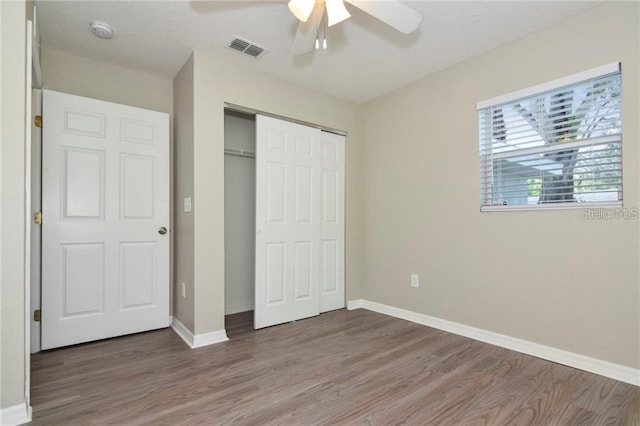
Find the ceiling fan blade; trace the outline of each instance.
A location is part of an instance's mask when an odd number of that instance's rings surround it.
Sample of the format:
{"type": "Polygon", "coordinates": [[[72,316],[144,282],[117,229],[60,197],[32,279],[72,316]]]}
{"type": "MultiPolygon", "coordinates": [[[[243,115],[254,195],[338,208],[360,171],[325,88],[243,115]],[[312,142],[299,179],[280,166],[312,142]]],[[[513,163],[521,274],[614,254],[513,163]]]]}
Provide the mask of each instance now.
{"type": "Polygon", "coordinates": [[[368,14],[374,17],[404,34],[408,34],[418,29],[423,18],[422,14],[397,0],[344,0],[368,14]]]}
{"type": "Polygon", "coordinates": [[[324,8],[315,7],[314,10],[306,22],[299,21],[295,36],[293,49],[293,53],[296,55],[303,54],[311,51],[314,47],[319,26],[324,13],[324,8]]]}

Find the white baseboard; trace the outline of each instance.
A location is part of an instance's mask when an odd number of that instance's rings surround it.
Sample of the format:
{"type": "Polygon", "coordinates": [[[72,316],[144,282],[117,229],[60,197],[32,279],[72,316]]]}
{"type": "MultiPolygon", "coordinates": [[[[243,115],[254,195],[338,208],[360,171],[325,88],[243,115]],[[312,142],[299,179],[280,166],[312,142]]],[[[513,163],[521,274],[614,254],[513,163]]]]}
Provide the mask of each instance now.
{"type": "Polygon", "coordinates": [[[434,317],[362,299],[348,301],[348,310],[362,308],[452,333],[526,354],[600,375],[635,385],[640,387],[640,370],[579,354],[508,336],[434,317]]]}
{"type": "Polygon", "coordinates": [[[243,312],[254,310],[254,304],[253,300],[248,302],[238,303],[226,305],[225,308],[225,315],[228,315],[243,312]]]}
{"type": "Polygon", "coordinates": [[[193,343],[192,348],[197,348],[214,344],[228,341],[229,340],[226,334],[226,330],[224,329],[215,331],[196,335],[195,334],[193,343]]]}
{"type": "Polygon", "coordinates": [[[172,316],[171,322],[171,326],[174,331],[178,336],[182,338],[185,343],[192,349],[194,334],[176,318],[172,316]]]}
{"type": "Polygon", "coordinates": [[[32,419],[32,414],[31,407],[26,404],[28,403],[24,402],[17,405],[4,408],[0,409],[0,425],[5,426],[12,426],[21,425],[30,422],[32,419]]]}
{"type": "MultiPolygon", "coordinates": [[[[364,305],[364,300],[362,299],[356,299],[358,300],[347,301],[347,308],[348,310],[352,310],[357,309],[364,308],[363,303],[364,305]]],[[[373,309],[368,309],[371,310],[373,309]]]]}
{"type": "Polygon", "coordinates": [[[171,326],[178,336],[182,338],[189,347],[193,349],[217,343],[228,341],[228,338],[224,329],[212,332],[194,335],[187,327],[174,317],[172,317],[171,326]]]}

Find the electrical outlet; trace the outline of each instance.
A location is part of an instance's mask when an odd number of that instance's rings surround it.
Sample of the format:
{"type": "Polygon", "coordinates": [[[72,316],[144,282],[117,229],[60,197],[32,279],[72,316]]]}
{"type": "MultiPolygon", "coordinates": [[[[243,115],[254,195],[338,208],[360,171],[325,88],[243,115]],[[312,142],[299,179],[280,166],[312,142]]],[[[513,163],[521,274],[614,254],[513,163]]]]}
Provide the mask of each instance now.
{"type": "Polygon", "coordinates": [[[186,285],[183,281],[181,284],[181,296],[182,298],[186,298],[186,285]]]}
{"type": "Polygon", "coordinates": [[[419,288],[419,276],[416,274],[412,274],[411,277],[411,287],[415,288],[419,288]]]}

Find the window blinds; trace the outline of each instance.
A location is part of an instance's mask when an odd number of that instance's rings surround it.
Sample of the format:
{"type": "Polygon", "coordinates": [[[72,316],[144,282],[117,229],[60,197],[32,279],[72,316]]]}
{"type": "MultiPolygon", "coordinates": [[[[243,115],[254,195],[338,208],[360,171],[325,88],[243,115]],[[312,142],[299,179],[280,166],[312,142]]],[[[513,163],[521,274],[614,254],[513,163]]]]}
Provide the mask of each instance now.
{"type": "Polygon", "coordinates": [[[551,83],[494,99],[499,102],[484,101],[479,106],[481,210],[525,209],[559,207],[585,207],[584,203],[612,206],[620,205],[622,200],[622,150],[621,77],[619,63],[612,66],[596,68],[602,75],[587,72],[551,83]]]}

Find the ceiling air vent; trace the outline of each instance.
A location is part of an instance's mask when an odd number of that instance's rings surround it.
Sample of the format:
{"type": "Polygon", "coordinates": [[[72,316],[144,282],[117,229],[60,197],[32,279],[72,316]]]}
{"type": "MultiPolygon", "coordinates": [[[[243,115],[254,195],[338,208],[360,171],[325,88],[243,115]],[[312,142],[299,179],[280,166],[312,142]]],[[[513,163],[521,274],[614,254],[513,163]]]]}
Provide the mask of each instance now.
{"type": "Polygon", "coordinates": [[[254,43],[236,36],[229,44],[228,47],[238,51],[255,58],[258,58],[263,55],[266,51],[266,49],[254,43]]]}

